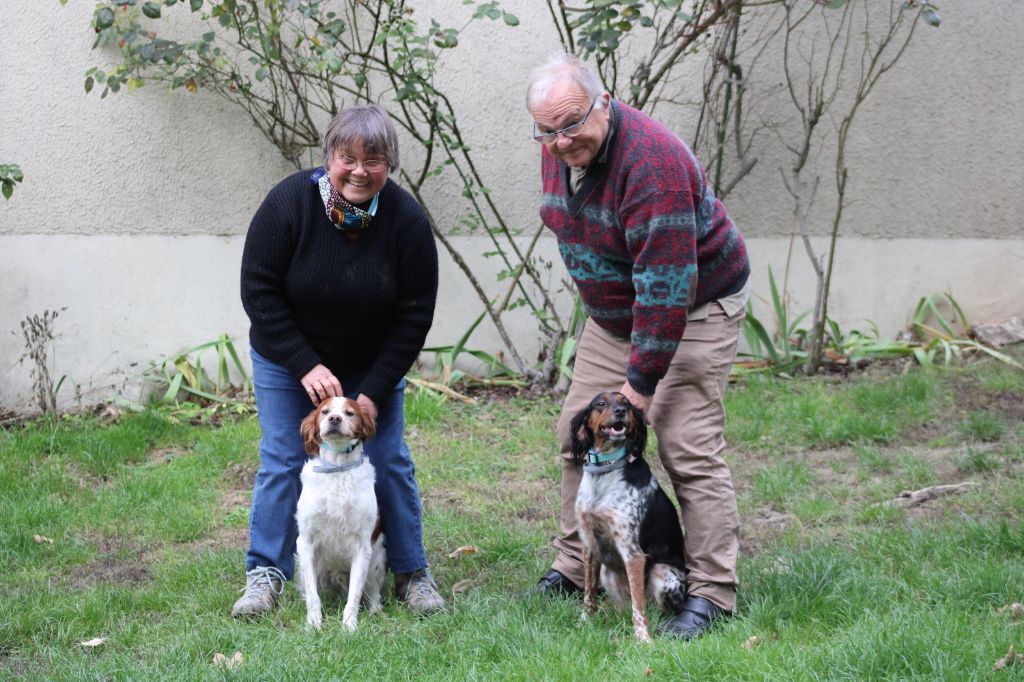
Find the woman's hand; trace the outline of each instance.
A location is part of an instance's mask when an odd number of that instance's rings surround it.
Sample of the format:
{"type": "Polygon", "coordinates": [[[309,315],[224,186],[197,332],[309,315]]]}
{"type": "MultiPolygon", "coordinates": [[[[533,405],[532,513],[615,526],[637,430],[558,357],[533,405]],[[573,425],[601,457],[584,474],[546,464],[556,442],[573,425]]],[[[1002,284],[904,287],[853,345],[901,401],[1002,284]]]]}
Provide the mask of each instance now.
{"type": "Polygon", "coordinates": [[[357,398],[356,401],[367,415],[376,421],[378,414],[377,407],[373,400],[361,393],[357,398]]]}
{"type": "Polygon", "coordinates": [[[320,363],[301,378],[301,384],[306,390],[309,397],[314,405],[329,397],[339,397],[343,395],[341,383],[328,368],[320,363]]]}

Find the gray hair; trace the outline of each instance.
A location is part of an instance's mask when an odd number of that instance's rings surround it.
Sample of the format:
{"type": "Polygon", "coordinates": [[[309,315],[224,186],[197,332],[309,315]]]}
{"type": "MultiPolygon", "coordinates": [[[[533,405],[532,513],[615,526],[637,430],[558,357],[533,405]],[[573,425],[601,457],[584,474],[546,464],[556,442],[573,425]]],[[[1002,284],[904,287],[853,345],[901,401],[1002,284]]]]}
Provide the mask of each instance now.
{"type": "Polygon", "coordinates": [[[536,104],[545,99],[551,88],[560,81],[567,80],[581,88],[592,99],[596,101],[595,108],[600,108],[603,104],[599,96],[606,90],[601,81],[594,71],[574,55],[562,51],[551,55],[548,60],[531,71],[526,98],[526,106],[531,112],[536,104]]]}
{"type": "Polygon", "coordinates": [[[327,129],[322,146],[323,160],[325,168],[329,167],[333,156],[339,150],[346,150],[353,144],[361,145],[368,154],[379,154],[384,156],[390,171],[396,171],[399,166],[399,149],[397,133],[388,113],[383,107],[375,104],[366,104],[347,107],[334,116],[327,129]]]}

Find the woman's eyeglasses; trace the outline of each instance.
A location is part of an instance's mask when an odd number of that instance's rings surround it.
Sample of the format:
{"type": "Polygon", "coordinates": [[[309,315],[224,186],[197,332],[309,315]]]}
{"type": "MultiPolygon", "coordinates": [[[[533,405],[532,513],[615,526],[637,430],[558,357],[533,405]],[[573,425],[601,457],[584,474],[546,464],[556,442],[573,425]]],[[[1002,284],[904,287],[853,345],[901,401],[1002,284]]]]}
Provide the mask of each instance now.
{"type": "Polygon", "coordinates": [[[388,167],[387,161],[382,159],[368,159],[361,162],[349,156],[340,155],[335,157],[343,169],[350,170],[354,170],[361,164],[365,171],[370,172],[376,172],[388,167]]]}

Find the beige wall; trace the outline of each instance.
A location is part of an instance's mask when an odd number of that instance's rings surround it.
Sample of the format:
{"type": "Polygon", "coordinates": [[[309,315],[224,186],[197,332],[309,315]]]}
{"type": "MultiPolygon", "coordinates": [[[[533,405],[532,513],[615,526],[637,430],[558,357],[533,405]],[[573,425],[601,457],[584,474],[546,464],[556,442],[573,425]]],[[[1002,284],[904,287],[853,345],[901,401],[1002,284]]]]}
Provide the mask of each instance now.
{"type": "MultiPolygon", "coordinates": [[[[83,91],[83,71],[104,61],[88,29],[91,2],[74,0],[62,8],[56,0],[8,0],[0,30],[0,163],[19,162],[27,177],[10,201],[0,203],[0,407],[22,408],[32,401],[29,365],[17,362],[23,351],[19,321],[47,309],[61,309],[54,352],[54,376],[67,375],[98,400],[154,359],[226,332],[244,340],[247,322],[238,302],[238,260],[247,223],[264,193],[291,168],[238,111],[212,97],[148,88],[103,98],[83,91]]],[[[974,319],[999,319],[1024,312],[1024,173],[1019,169],[1024,153],[1024,80],[1011,66],[1021,61],[1024,9],[1014,2],[984,0],[943,6],[943,28],[922,30],[904,61],[866,104],[851,143],[851,201],[847,210],[831,309],[844,327],[859,327],[867,317],[889,336],[901,329],[919,296],[949,290],[974,319]]],[[[500,205],[515,225],[535,226],[538,195],[536,144],[529,139],[529,120],[522,103],[526,72],[558,44],[541,0],[504,1],[523,23],[514,30],[497,23],[477,23],[440,67],[441,83],[464,114],[464,130],[500,205]]],[[[729,199],[729,209],[750,239],[756,294],[767,296],[767,267],[782,272],[789,246],[790,208],[778,177],[785,158],[769,149],[755,172],[729,199]]],[[[444,258],[440,309],[429,343],[452,342],[482,310],[459,272],[444,258]]],[[[792,286],[795,311],[809,307],[814,288],[799,244],[794,251],[792,286]]],[[[421,22],[435,9],[458,18],[471,10],[461,3],[416,3],[421,22]]],[[[470,345],[494,352],[500,345],[493,331],[481,326],[470,345]]],[[[431,188],[434,196],[454,206],[458,189],[449,183],[431,188]]],[[[529,340],[535,332],[527,319],[512,322],[515,336],[529,340]]],[[[479,238],[462,237],[459,248],[478,253],[487,249],[479,238]]],[[[546,239],[543,253],[557,261],[555,245],[546,239]]],[[[496,294],[502,286],[486,275],[496,294]]],[[[448,225],[458,217],[440,215],[448,225]]]]}

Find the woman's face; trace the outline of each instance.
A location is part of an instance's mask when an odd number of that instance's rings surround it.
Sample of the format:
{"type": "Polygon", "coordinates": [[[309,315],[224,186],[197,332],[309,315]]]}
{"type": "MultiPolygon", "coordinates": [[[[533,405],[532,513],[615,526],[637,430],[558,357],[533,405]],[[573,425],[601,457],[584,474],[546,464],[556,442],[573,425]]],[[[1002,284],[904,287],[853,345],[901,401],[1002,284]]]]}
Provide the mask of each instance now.
{"type": "Polygon", "coordinates": [[[382,189],[387,181],[389,169],[383,155],[366,153],[363,144],[356,142],[344,148],[335,149],[328,171],[330,180],[335,189],[351,204],[360,204],[370,201],[374,195],[382,189]]]}

